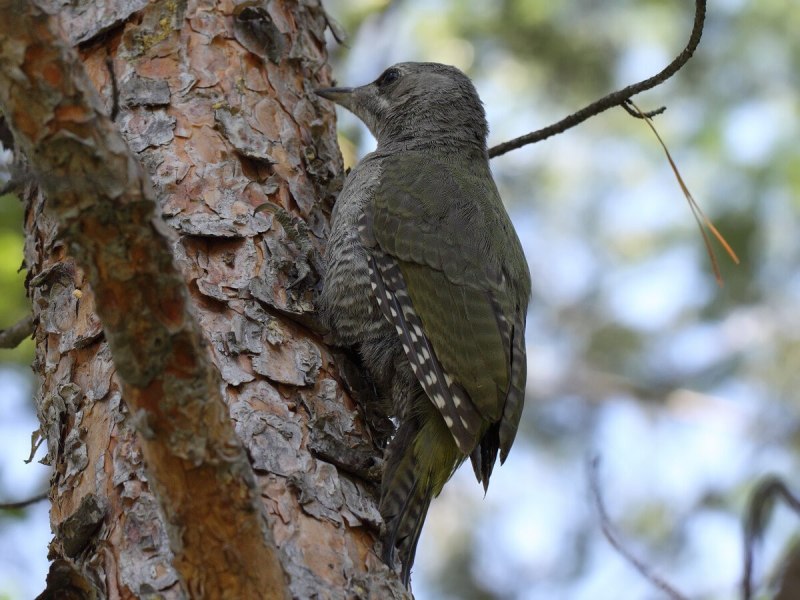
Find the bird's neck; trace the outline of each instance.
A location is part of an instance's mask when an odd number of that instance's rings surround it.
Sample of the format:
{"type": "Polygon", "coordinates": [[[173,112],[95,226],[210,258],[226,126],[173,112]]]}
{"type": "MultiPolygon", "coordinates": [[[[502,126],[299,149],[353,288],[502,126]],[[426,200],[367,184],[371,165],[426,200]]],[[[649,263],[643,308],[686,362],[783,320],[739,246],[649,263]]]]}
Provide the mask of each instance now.
{"type": "Polygon", "coordinates": [[[460,132],[452,135],[443,134],[428,136],[412,136],[396,138],[386,140],[378,139],[377,152],[389,154],[400,151],[423,151],[439,153],[446,155],[457,155],[475,159],[483,159],[488,160],[488,152],[484,141],[476,137],[470,138],[460,132]]]}

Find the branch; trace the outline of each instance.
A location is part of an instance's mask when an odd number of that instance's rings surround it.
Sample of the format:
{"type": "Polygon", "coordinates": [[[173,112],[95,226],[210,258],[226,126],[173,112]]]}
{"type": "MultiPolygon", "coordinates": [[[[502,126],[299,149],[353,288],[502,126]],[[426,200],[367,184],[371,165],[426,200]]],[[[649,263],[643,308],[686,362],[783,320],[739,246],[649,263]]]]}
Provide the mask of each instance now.
{"type": "Polygon", "coordinates": [[[24,508],[41,501],[48,499],[48,494],[49,493],[45,492],[25,500],[14,502],[0,503],[0,510],[16,510],[24,508]]]}
{"type": "Polygon", "coordinates": [[[149,480],[162,508],[176,568],[189,595],[210,598],[286,598],[286,582],[251,468],[221,395],[219,373],[213,366],[199,326],[191,311],[184,279],[173,260],[169,230],[159,218],[153,189],[139,162],[102,108],[103,104],[73,49],[60,39],[56,25],[36,4],[27,0],[0,0],[0,110],[6,117],[19,149],[26,154],[47,198],[47,209],[59,224],[59,235],[87,274],[128,407],[140,425],[140,441],[149,480]],[[224,556],[225,569],[207,568],[224,556]]]}
{"type": "Polygon", "coordinates": [[[608,515],[600,489],[598,469],[599,465],[599,457],[594,457],[588,461],[588,477],[591,495],[601,523],[602,532],[612,547],[637,571],[657,588],[668,596],[672,600],[688,600],[688,598],[660,577],[652,572],[650,568],[630,550],[624,545],[608,515]]]}
{"type": "MultiPolygon", "coordinates": [[[[681,53],[664,69],[656,75],[612,93],[594,102],[554,124],[493,147],[489,151],[489,157],[493,158],[523,146],[541,141],[552,136],[563,132],[604,111],[616,106],[625,106],[628,100],[633,96],[661,84],[672,76],[685,65],[692,56],[700,41],[704,24],[706,8],[706,0],[696,0],[696,8],[693,28],[688,43],[681,53]]],[[[657,113],[664,110],[658,109],[657,113]]]]}
{"type": "Polygon", "coordinates": [[[782,499],[796,514],[800,515],[800,499],[792,493],[781,479],[774,476],[770,476],[761,481],[752,494],[746,517],[744,547],[744,570],[742,582],[742,600],[751,600],[753,591],[752,580],[754,557],[754,547],[761,537],[766,526],[770,511],[776,501],[782,499]]]}
{"type": "Polygon", "coordinates": [[[0,348],[5,349],[12,349],[17,347],[22,341],[31,336],[34,330],[33,319],[32,315],[28,315],[8,328],[0,331],[0,348]]]}

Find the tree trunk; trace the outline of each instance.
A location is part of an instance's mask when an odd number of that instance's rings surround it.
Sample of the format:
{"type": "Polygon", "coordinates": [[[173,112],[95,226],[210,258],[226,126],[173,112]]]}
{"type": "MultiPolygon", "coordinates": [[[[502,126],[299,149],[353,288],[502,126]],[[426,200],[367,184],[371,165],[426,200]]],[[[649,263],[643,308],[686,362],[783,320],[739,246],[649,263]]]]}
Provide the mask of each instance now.
{"type": "Polygon", "coordinates": [[[327,17],[317,0],[251,2],[246,5],[178,0],[39,1],[41,7],[58,18],[71,53],[54,38],[53,21],[23,0],[0,0],[6,26],[0,24],[0,104],[36,177],[26,192],[26,265],[36,324],[35,370],[41,379],[36,399],[49,464],[53,464],[50,557],[54,561],[43,598],[392,598],[406,595],[394,573],[381,563],[375,551],[380,520],[375,501],[382,439],[374,442],[354,400],[367,389],[345,355],[325,346],[313,309],[320,281],[320,255],[342,169],[331,108],[318,101],[311,90],[330,83],[324,41],[327,17]]]}

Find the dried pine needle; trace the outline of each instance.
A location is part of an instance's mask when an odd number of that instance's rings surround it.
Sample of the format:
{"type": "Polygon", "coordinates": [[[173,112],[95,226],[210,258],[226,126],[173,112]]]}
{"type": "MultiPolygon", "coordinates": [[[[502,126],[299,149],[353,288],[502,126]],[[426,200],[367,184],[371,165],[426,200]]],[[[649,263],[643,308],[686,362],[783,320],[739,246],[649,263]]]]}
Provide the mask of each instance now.
{"type": "Polygon", "coordinates": [[[642,111],[632,100],[627,100],[628,104],[633,107],[639,117],[646,122],[656,137],[664,151],[674,174],[689,205],[695,220],[700,230],[712,267],[712,269],[717,282],[721,287],[724,283],[715,253],[706,229],[714,236],[736,265],[740,262],[738,257],[728,242],[704,213],[693,197],[678,169],[665,143],[656,129],[650,117],[642,111]]]}

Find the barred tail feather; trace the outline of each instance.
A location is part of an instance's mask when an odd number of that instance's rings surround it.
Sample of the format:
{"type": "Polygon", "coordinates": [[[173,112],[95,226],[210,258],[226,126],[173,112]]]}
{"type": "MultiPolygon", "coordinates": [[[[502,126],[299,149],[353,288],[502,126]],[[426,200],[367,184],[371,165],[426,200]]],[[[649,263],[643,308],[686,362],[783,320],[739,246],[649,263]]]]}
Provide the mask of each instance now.
{"type": "Polygon", "coordinates": [[[402,582],[407,588],[417,544],[432,496],[430,486],[422,483],[417,463],[413,450],[413,439],[419,434],[416,419],[402,423],[388,449],[388,458],[382,484],[380,510],[386,525],[386,529],[383,541],[383,561],[390,565],[394,565],[394,556],[396,550],[402,566],[402,582]]]}
{"type": "Polygon", "coordinates": [[[463,459],[441,416],[428,401],[430,408],[426,415],[414,415],[403,421],[387,450],[387,460],[381,488],[380,511],[386,526],[383,538],[383,561],[393,566],[396,551],[402,567],[401,574],[404,585],[408,586],[418,542],[432,498],[437,496],[446,482],[463,459]]]}

